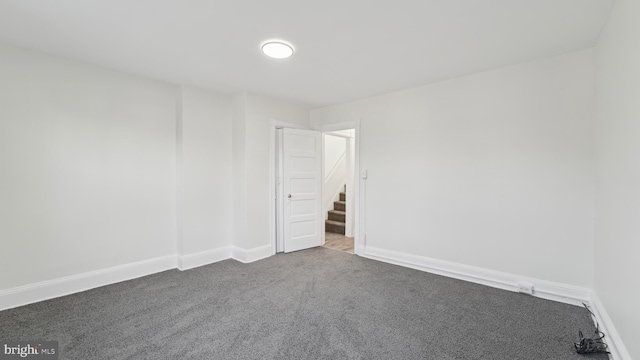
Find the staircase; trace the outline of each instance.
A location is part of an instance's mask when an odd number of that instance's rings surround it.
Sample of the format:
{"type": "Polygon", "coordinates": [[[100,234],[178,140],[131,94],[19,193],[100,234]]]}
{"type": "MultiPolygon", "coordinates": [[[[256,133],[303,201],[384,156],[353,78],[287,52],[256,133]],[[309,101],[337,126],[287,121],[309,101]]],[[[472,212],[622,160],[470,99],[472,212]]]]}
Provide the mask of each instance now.
{"type": "Polygon", "coordinates": [[[340,192],[339,201],[334,201],[334,209],[328,211],[328,220],[325,221],[325,232],[335,233],[345,235],[346,201],[346,192],[340,192]]]}

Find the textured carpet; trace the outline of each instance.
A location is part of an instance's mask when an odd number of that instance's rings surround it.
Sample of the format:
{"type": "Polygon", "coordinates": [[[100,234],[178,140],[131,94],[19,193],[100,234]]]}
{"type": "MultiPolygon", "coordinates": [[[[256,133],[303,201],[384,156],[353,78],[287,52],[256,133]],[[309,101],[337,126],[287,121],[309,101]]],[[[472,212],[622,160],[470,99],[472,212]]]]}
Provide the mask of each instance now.
{"type": "MultiPolygon", "coordinates": [[[[61,359],[441,359],[586,359],[574,351],[572,343],[578,337],[578,329],[590,335],[595,328],[586,309],[429,274],[370,260],[328,249],[317,248],[284,255],[278,255],[248,265],[229,260],[183,272],[173,270],[68,296],[0,312],[0,340],[59,340],[61,359]]],[[[588,359],[606,359],[606,355],[596,355],[588,359]]]]}

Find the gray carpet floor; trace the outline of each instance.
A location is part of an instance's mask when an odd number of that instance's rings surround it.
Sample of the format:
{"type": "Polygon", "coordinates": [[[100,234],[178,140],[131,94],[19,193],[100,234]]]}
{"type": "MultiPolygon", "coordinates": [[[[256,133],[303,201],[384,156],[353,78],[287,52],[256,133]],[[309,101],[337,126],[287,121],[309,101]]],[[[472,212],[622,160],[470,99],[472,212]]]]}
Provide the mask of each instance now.
{"type": "Polygon", "coordinates": [[[606,355],[582,356],[575,353],[572,342],[577,340],[578,330],[590,335],[595,329],[589,314],[585,309],[387,264],[328,249],[316,248],[285,255],[281,254],[249,264],[228,260],[184,272],[173,270],[80,293],[0,312],[0,340],[59,340],[61,359],[439,359],[607,359],[606,355]]]}

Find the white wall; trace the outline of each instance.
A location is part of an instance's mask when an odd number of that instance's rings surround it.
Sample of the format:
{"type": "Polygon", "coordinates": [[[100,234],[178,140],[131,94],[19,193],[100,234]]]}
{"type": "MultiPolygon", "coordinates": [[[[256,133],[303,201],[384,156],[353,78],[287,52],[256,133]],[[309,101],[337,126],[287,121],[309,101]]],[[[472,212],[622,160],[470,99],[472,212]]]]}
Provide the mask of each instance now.
{"type": "Polygon", "coordinates": [[[233,210],[236,215],[234,219],[234,245],[242,249],[253,249],[268,246],[270,239],[270,228],[269,211],[273,203],[269,195],[269,165],[270,119],[274,119],[284,122],[308,126],[309,122],[309,110],[283,101],[264,97],[249,93],[245,93],[236,97],[236,109],[234,113],[233,137],[234,161],[234,192],[237,196],[233,202],[241,202],[238,209],[233,210]]]}
{"type": "Polygon", "coordinates": [[[0,290],[13,287],[173,254],[175,250],[176,223],[175,210],[175,187],[176,87],[8,46],[0,45],[0,249],[0,290]]]}
{"type": "Polygon", "coordinates": [[[233,229],[232,233],[234,246],[245,246],[245,240],[247,236],[247,198],[246,193],[247,189],[246,166],[246,94],[242,93],[235,96],[233,100],[232,139],[232,179],[233,197],[232,201],[233,205],[233,229]]]}
{"type": "Polygon", "coordinates": [[[640,345],[637,341],[640,337],[640,288],[637,284],[640,273],[640,169],[640,44],[639,40],[640,26],[638,19],[640,5],[639,1],[617,0],[609,20],[598,41],[597,51],[596,195],[595,276],[595,290],[604,305],[632,358],[640,360],[640,345]]]}
{"type": "Polygon", "coordinates": [[[312,124],[361,120],[360,151],[361,170],[368,169],[366,185],[366,246],[476,266],[560,283],[591,287],[593,270],[593,185],[594,59],[593,49],[579,52],[509,67],[332,107],[310,111],[312,124]]]}
{"type": "Polygon", "coordinates": [[[339,165],[339,161],[345,156],[346,152],[346,138],[332,135],[328,133],[324,135],[323,143],[324,141],[324,158],[325,180],[327,175],[333,170],[335,166],[339,165]]]}
{"type": "Polygon", "coordinates": [[[247,94],[230,97],[194,87],[170,85],[4,45],[0,49],[0,239],[0,291],[80,274],[82,278],[66,278],[62,287],[56,290],[56,283],[41,284],[31,292],[29,287],[2,293],[4,307],[80,290],[168,268],[174,264],[187,268],[233,256],[243,261],[253,261],[269,253],[250,254],[254,249],[269,246],[269,118],[309,126],[308,110],[285,102],[247,94]]]}
{"type": "Polygon", "coordinates": [[[182,170],[179,191],[181,195],[181,221],[179,225],[180,251],[181,255],[191,254],[232,245],[232,213],[233,209],[232,196],[232,112],[233,102],[231,97],[193,87],[181,86],[180,116],[181,136],[179,140],[179,161],[182,170]]]}

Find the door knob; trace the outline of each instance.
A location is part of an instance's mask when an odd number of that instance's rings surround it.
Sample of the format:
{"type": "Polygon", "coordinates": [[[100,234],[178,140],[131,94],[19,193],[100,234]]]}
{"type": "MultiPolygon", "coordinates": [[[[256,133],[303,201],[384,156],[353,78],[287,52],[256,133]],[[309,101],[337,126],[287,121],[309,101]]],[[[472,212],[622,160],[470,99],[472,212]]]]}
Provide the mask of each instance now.
{"type": "Polygon", "coordinates": [[[293,196],[290,194],[288,194],[288,198],[291,198],[293,196]]]}

